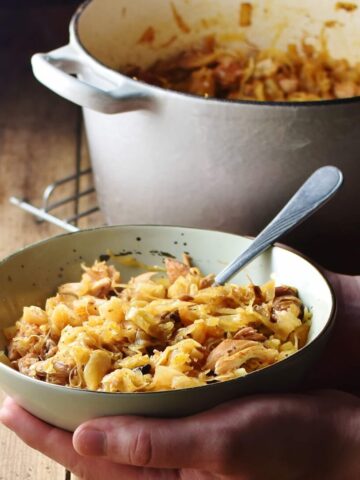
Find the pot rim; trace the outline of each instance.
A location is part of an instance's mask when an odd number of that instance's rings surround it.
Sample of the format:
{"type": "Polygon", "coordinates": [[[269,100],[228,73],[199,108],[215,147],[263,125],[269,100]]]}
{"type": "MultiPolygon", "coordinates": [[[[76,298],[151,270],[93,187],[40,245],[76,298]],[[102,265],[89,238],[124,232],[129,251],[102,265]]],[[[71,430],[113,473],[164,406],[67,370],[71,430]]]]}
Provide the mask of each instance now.
{"type": "Polygon", "coordinates": [[[163,95],[167,94],[172,96],[209,104],[224,104],[255,107],[256,106],[292,108],[297,107],[319,107],[345,105],[352,104],[356,104],[360,103],[360,95],[351,98],[309,101],[288,101],[280,102],[248,100],[243,100],[221,99],[212,97],[206,98],[194,94],[174,91],[170,89],[166,89],[143,82],[138,80],[134,80],[118,71],[109,67],[105,64],[93,56],[87,48],[83,44],[80,39],[79,30],[79,23],[81,15],[92,2],[94,0],[85,0],[76,10],[71,19],[69,27],[71,40],[82,54],[89,58],[94,65],[104,73],[111,72],[112,77],[115,73],[121,78],[126,81],[132,86],[139,89],[141,85],[141,90],[163,95]]]}
{"type": "MultiPolygon", "coordinates": [[[[249,378],[253,378],[266,371],[270,368],[275,369],[282,369],[298,359],[305,356],[309,351],[314,349],[326,337],[330,334],[334,326],[337,314],[337,300],[333,287],[317,265],[308,257],[295,249],[284,245],[280,243],[276,243],[271,248],[276,247],[289,252],[301,258],[315,269],[319,273],[329,290],[331,301],[331,310],[327,319],[320,333],[312,340],[294,354],[276,363],[250,373],[243,377],[201,386],[174,390],[167,390],[151,392],[112,392],[94,391],[86,389],[78,389],[71,387],[47,383],[37,379],[29,377],[0,362],[0,371],[4,369],[19,378],[21,377],[24,381],[44,386],[44,388],[61,389],[79,394],[83,393],[100,396],[105,395],[109,396],[120,395],[123,397],[144,396],[153,396],[175,395],[180,391],[182,392],[200,388],[204,391],[210,389],[218,389],[225,385],[230,385],[249,378]]],[[[74,232],[66,232],[28,245],[16,251],[0,261],[0,266],[18,256],[23,252],[60,239],[64,237],[71,236],[85,235],[88,233],[100,230],[108,230],[122,228],[159,228],[191,230],[210,232],[229,235],[242,238],[250,239],[254,237],[245,235],[241,235],[215,230],[177,225],[128,224],[122,225],[109,225],[84,229],[74,232]]]]}

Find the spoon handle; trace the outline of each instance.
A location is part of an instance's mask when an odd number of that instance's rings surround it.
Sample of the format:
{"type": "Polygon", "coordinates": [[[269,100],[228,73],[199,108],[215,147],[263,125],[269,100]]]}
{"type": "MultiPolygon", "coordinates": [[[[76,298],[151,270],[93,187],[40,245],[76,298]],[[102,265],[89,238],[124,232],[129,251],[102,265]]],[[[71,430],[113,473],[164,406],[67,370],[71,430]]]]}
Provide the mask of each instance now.
{"type": "Polygon", "coordinates": [[[340,187],[343,181],[343,176],[340,170],[332,166],[325,166],[315,171],[271,222],[256,238],[250,246],[238,257],[221,272],[215,277],[215,285],[221,285],[227,282],[245,266],[272,245],[277,240],[311,215],[332,197],[340,187]]]}

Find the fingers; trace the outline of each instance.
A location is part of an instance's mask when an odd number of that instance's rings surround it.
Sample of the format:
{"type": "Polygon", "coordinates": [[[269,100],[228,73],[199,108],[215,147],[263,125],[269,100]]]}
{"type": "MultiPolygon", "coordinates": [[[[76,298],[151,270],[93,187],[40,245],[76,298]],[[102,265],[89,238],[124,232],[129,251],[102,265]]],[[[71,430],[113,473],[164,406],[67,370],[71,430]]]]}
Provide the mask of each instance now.
{"type": "Polygon", "coordinates": [[[90,421],[78,428],[73,437],[73,444],[76,451],[82,455],[93,456],[100,456],[121,464],[155,468],[198,468],[209,467],[209,456],[206,454],[206,463],[203,455],[204,431],[210,428],[210,425],[202,426],[206,429],[198,430],[198,425],[186,419],[166,420],[135,417],[110,417],[90,421]]]}
{"type": "Polygon", "coordinates": [[[72,443],[72,434],[52,427],[36,418],[21,408],[12,399],[8,398],[4,402],[3,406],[0,412],[0,421],[7,427],[12,430],[30,447],[40,451],[54,460],[70,469],[75,467],[79,461],[79,457],[73,448],[72,443]]]}
{"type": "Polygon", "coordinates": [[[98,419],[87,422],[79,427],[74,434],[73,443],[75,449],[80,455],[103,458],[120,464],[163,469],[180,469],[184,471],[191,469],[219,474],[239,472],[252,461],[253,451],[264,434],[272,433],[277,424],[277,419],[283,415],[288,418],[299,406],[303,406],[301,396],[297,397],[256,396],[224,404],[206,412],[183,419],[153,419],[137,417],[111,417],[98,419]]]}
{"type": "Polygon", "coordinates": [[[179,477],[176,471],[152,471],[147,469],[118,465],[102,459],[89,459],[78,454],[74,449],[72,443],[72,434],[56,428],[52,427],[36,418],[21,408],[12,399],[6,398],[0,411],[0,422],[13,431],[29,446],[41,452],[62,465],[80,478],[86,480],[97,480],[103,477],[106,472],[106,480],[117,480],[121,478],[128,480],[178,480],[179,477]]]}

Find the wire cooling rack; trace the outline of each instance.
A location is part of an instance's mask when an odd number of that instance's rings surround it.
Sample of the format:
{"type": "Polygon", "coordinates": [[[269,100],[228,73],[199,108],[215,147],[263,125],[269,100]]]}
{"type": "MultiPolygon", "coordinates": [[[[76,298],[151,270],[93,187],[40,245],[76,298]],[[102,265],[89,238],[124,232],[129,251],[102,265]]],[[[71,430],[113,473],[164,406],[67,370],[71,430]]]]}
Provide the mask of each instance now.
{"type": "Polygon", "coordinates": [[[73,232],[80,230],[77,225],[79,220],[89,216],[100,210],[97,204],[79,212],[79,200],[88,196],[95,192],[95,188],[91,186],[84,189],[80,188],[80,179],[92,176],[92,170],[89,168],[57,180],[45,187],[42,196],[42,202],[40,208],[27,201],[14,196],[10,197],[10,202],[25,211],[33,215],[39,223],[46,221],[66,230],[66,231],[73,232]],[[61,218],[53,213],[55,209],[70,204],[74,206],[74,214],[66,218],[61,218]],[[60,195],[61,187],[74,184],[74,194],[60,195]],[[52,199],[56,196],[56,200],[52,199]]]}

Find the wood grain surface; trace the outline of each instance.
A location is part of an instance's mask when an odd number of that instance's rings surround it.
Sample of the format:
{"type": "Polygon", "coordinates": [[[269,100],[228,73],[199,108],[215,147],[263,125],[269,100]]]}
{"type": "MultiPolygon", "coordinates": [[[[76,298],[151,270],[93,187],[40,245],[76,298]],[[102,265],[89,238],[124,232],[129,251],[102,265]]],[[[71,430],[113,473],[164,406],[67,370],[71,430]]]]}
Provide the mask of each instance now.
{"type": "MultiPolygon", "coordinates": [[[[33,78],[29,62],[32,52],[50,50],[67,42],[67,26],[74,7],[55,2],[48,8],[49,2],[35,2],[23,8],[9,3],[0,6],[0,107],[0,215],[1,221],[0,254],[1,258],[28,244],[62,232],[59,228],[45,223],[39,224],[28,214],[9,204],[11,194],[28,200],[40,206],[42,192],[47,185],[57,179],[72,173],[88,164],[86,147],[82,145],[84,140],[80,110],[43,87],[33,78]]],[[[68,480],[70,476],[64,468],[23,444],[13,433],[0,426],[0,480],[68,480]]],[[[54,212],[66,218],[74,213],[76,205],[71,205],[54,212]]],[[[60,195],[75,193],[76,187],[75,182],[59,191],[60,195]]],[[[82,227],[98,223],[100,218],[82,220],[82,227]]],[[[86,209],[86,202],[94,202],[93,198],[81,201],[86,209]]],[[[0,391],[0,404],[4,397],[0,391]]]]}

